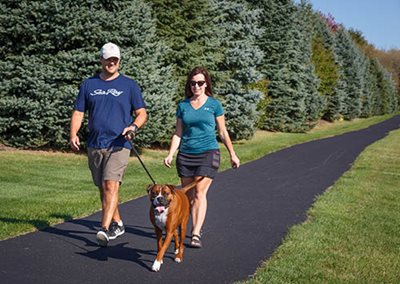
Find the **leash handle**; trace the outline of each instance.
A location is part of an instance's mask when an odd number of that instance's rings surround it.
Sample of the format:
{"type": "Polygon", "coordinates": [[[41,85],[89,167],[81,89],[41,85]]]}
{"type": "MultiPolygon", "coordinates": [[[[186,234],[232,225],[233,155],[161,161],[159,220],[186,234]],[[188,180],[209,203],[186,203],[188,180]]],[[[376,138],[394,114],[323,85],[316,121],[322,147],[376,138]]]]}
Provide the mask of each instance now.
{"type": "Polygon", "coordinates": [[[131,145],[132,143],[132,148],[136,156],[140,162],[146,172],[153,183],[154,184],[156,184],[156,182],[151,175],[145,166],[143,162],[140,157],[140,156],[138,152],[134,146],[132,142],[131,145]]]}

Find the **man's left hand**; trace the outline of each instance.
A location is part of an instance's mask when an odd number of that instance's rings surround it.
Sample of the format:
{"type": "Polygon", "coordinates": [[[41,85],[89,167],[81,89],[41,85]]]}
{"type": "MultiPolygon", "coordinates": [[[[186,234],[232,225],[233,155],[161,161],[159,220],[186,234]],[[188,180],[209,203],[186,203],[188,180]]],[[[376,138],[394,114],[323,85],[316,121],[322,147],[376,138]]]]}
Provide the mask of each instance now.
{"type": "Polygon", "coordinates": [[[135,138],[138,127],[134,124],[130,126],[125,128],[122,133],[126,140],[131,141],[135,138]]]}

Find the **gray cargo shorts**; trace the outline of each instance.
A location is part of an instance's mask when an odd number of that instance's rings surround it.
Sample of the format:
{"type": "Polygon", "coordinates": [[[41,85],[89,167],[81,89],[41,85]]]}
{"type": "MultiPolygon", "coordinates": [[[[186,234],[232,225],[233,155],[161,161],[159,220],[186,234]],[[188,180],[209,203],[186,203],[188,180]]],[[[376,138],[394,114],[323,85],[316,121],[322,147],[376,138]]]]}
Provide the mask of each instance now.
{"type": "Polygon", "coordinates": [[[130,154],[130,150],[122,147],[112,147],[108,149],[102,149],[88,148],[88,162],[94,184],[99,187],[102,187],[103,181],[107,180],[114,181],[119,181],[121,184],[129,160],[130,154]]]}

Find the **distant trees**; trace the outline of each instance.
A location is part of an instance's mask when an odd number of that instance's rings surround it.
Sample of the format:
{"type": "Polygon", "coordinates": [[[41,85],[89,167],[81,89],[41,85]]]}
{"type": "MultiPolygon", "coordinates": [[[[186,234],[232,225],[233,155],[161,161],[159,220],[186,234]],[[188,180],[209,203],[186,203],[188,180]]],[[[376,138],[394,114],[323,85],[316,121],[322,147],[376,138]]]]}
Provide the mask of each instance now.
{"type": "MultiPolygon", "coordinates": [[[[176,102],[183,98],[183,86],[188,72],[194,67],[200,65],[207,67],[212,75],[216,95],[223,102],[229,132],[235,140],[251,138],[257,128],[275,131],[304,132],[312,128],[321,117],[331,121],[391,113],[399,109],[400,54],[398,50],[378,51],[364,39],[361,32],[350,30],[335,22],[331,15],[326,16],[313,10],[307,0],[295,5],[292,0],[232,0],[181,1],[163,0],[103,1],[85,0],[78,2],[69,0],[17,1],[6,0],[0,3],[3,12],[0,16],[0,87],[0,142],[11,146],[35,148],[43,146],[61,148],[68,147],[69,121],[79,83],[99,71],[98,50],[106,41],[113,41],[122,47],[121,71],[139,82],[148,107],[149,121],[137,137],[137,144],[145,146],[168,141],[174,128],[176,102]]],[[[87,130],[85,126],[80,134],[84,136],[87,130]]]]}
{"type": "Polygon", "coordinates": [[[365,61],[366,68],[364,68],[365,84],[364,95],[362,98],[363,107],[361,116],[366,117],[393,112],[397,110],[399,105],[400,86],[398,84],[400,77],[400,49],[397,53],[397,58],[395,49],[387,52],[383,52],[375,49],[372,45],[367,42],[360,31],[350,30],[348,31],[355,43],[358,47],[365,61]]]}
{"type": "Polygon", "coordinates": [[[350,29],[349,31],[353,39],[357,44],[360,49],[371,59],[377,59],[382,66],[388,71],[392,74],[392,79],[395,81],[397,92],[400,93],[400,49],[391,49],[386,51],[377,49],[364,38],[361,31],[354,30],[350,29]]]}
{"type": "Polygon", "coordinates": [[[400,95],[400,49],[391,49],[387,51],[383,51],[374,49],[373,57],[377,58],[382,66],[392,74],[392,78],[395,82],[397,91],[400,95]]]}

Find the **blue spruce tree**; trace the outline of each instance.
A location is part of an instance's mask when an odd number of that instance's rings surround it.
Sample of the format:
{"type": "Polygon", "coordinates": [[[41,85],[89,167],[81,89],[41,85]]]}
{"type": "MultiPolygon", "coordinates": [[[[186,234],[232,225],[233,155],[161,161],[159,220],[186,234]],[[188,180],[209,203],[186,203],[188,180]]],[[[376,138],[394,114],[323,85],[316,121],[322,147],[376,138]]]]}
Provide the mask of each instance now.
{"type": "Polygon", "coordinates": [[[219,32],[219,37],[225,39],[221,43],[224,53],[224,64],[220,64],[217,68],[217,72],[225,79],[222,82],[216,85],[216,92],[222,96],[224,104],[226,110],[225,114],[229,133],[234,140],[244,139],[248,139],[252,137],[256,129],[256,124],[258,117],[258,113],[256,109],[261,97],[261,92],[253,89],[250,86],[261,79],[261,74],[257,69],[261,62],[262,58],[262,53],[255,44],[257,37],[262,33],[256,24],[258,20],[259,14],[259,10],[252,10],[242,1],[213,0],[214,10],[215,13],[214,22],[219,32]]]}
{"type": "Polygon", "coordinates": [[[10,1],[2,5],[4,12],[0,18],[2,29],[0,40],[7,44],[0,49],[0,134],[3,144],[21,147],[68,147],[69,121],[77,89],[82,80],[99,71],[99,61],[98,50],[106,41],[112,41],[122,47],[122,58],[121,69],[126,75],[134,77],[140,82],[145,99],[149,105],[149,113],[155,123],[149,123],[138,137],[137,143],[148,144],[165,138],[172,127],[171,112],[173,115],[172,97],[175,87],[174,81],[169,78],[169,66],[163,64],[163,53],[165,49],[154,35],[154,25],[151,15],[150,7],[141,0],[127,1],[81,1],[78,6],[73,0],[57,1],[44,1],[16,2],[10,1]],[[160,82],[165,82],[161,91],[156,89],[160,82]],[[161,120],[167,126],[160,128],[161,120]]]}
{"type": "Polygon", "coordinates": [[[310,8],[306,5],[296,6],[289,0],[271,1],[256,1],[255,5],[259,6],[262,10],[262,25],[265,30],[259,42],[260,47],[264,53],[263,72],[271,83],[268,87],[269,103],[265,106],[266,120],[263,128],[269,130],[291,132],[304,132],[311,128],[322,113],[323,105],[323,98],[317,94],[318,81],[311,63],[311,38],[308,31],[311,25],[309,16],[310,8]],[[306,17],[303,21],[301,17],[306,17]]]}
{"type": "Polygon", "coordinates": [[[338,87],[344,92],[343,106],[341,110],[343,117],[348,120],[351,120],[360,116],[361,112],[361,102],[363,81],[362,72],[362,60],[360,52],[351,38],[347,30],[342,25],[336,34],[336,43],[335,50],[340,66],[340,78],[343,82],[342,86],[338,87]]]}

